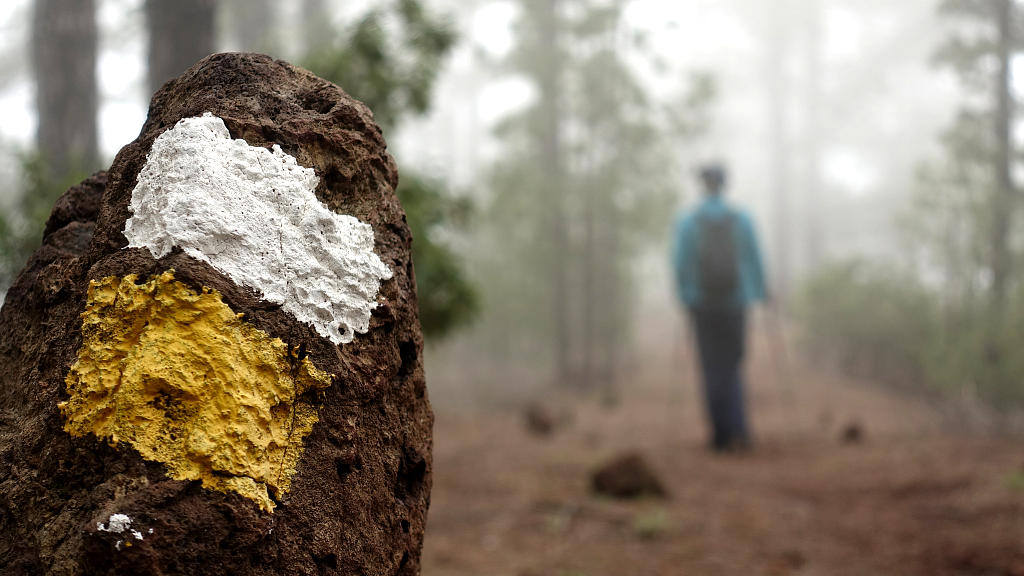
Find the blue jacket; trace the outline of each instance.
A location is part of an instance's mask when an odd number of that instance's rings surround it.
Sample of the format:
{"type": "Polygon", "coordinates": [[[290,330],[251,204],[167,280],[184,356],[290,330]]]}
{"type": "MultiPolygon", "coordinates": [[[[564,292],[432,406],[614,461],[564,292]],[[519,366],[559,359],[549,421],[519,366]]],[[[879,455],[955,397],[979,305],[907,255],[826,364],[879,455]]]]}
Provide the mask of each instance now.
{"type": "Polygon", "coordinates": [[[678,297],[685,306],[691,308],[698,306],[702,298],[700,285],[698,260],[699,224],[705,218],[721,218],[730,214],[738,224],[735,228],[739,278],[739,287],[736,303],[737,308],[744,308],[766,297],[765,276],[760,252],[752,221],[746,213],[730,206],[719,196],[708,196],[696,208],[680,216],[676,221],[672,243],[672,262],[678,297]]]}

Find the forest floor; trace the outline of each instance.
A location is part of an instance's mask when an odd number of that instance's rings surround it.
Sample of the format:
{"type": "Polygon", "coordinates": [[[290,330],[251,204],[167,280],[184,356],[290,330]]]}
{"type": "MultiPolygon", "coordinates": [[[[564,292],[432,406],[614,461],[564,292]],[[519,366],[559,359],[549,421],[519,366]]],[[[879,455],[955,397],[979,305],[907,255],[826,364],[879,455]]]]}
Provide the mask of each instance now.
{"type": "Polygon", "coordinates": [[[622,383],[622,401],[612,407],[596,402],[550,401],[567,415],[566,424],[549,437],[534,436],[526,429],[522,409],[438,409],[435,432],[434,483],[423,558],[425,576],[822,575],[907,575],[1024,576],[1024,441],[982,426],[967,426],[942,406],[792,362],[787,367],[772,361],[763,342],[755,344],[749,368],[750,404],[758,441],[753,452],[743,455],[714,455],[705,449],[702,415],[693,369],[682,360],[651,360],[636,367],[634,380],[622,383]],[[597,466],[626,449],[643,452],[670,492],[669,499],[614,500],[591,493],[589,474],[597,466]],[[854,424],[863,435],[859,442],[843,442],[844,431],[854,424]]]}

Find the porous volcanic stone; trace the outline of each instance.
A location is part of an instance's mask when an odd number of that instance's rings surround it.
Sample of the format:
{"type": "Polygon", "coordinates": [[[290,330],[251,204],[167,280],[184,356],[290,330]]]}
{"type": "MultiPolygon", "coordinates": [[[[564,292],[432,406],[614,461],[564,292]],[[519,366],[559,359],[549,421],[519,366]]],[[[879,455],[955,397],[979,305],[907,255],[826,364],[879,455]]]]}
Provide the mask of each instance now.
{"type": "MultiPolygon", "coordinates": [[[[410,251],[411,236],[394,190],[399,176],[370,110],[331,83],[281,61],[251,54],[220,54],[205,58],[155,94],[141,136],[120,151],[108,173],[99,173],[69,190],[57,203],[46,227],[44,242],[10,289],[0,316],[0,574],[326,574],[417,575],[430,489],[432,416],[427,399],[421,359],[422,345],[410,251]],[[175,300],[218,297],[246,326],[233,329],[259,335],[266,350],[278,350],[292,367],[330,380],[296,390],[295,404],[305,410],[306,435],[287,490],[268,484],[271,501],[259,502],[215,482],[171,477],[187,467],[146,459],[128,439],[69,434],[67,410],[75,406],[66,383],[83,347],[83,324],[91,281],[114,294],[118,279],[134,276],[138,289],[122,282],[120,294],[150,294],[161,290],[161,275],[173,270],[175,300]],[[374,252],[392,274],[382,280],[366,333],[356,333],[352,341],[338,346],[251,287],[237,285],[226,274],[176,248],[158,260],[144,247],[130,249],[124,231],[134,187],[154,140],[179,121],[208,113],[223,119],[231,137],[268,149],[276,144],[319,178],[314,194],[330,210],[371,226],[374,252]]],[[[187,376],[171,373],[141,377],[142,386],[169,381],[187,376]]],[[[94,326],[85,330],[94,347],[106,343],[94,326]]],[[[176,399],[157,395],[154,406],[168,408],[176,399]]],[[[162,334],[186,334],[186,323],[162,334]]],[[[84,367],[75,378],[89,378],[84,367]]],[[[85,395],[76,404],[95,402],[85,395]]]]}

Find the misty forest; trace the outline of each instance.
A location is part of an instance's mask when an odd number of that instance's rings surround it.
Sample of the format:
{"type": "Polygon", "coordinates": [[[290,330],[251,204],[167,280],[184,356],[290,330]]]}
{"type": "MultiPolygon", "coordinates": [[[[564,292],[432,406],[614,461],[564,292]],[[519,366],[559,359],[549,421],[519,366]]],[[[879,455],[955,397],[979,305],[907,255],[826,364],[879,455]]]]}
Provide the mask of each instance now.
{"type": "MultiPolygon", "coordinates": [[[[717,574],[907,574],[967,576],[1024,574],[1024,120],[1024,4],[1015,0],[196,0],[10,0],[0,11],[0,297],[21,303],[29,271],[41,268],[65,191],[102,169],[112,173],[103,206],[113,201],[121,148],[147,133],[150,98],[207,55],[223,52],[264,53],[310,71],[369,107],[398,169],[397,194],[409,228],[426,388],[435,419],[426,457],[396,464],[399,479],[426,469],[426,493],[404,487],[404,497],[430,504],[424,527],[413,520],[414,553],[397,564],[399,574],[550,576],[717,574]],[[721,210],[721,197],[750,228],[752,272],[740,261],[734,281],[751,295],[739,314],[735,403],[749,415],[749,430],[719,443],[715,359],[726,316],[706,316],[686,295],[686,228],[705,210],[721,210]]],[[[23,478],[0,473],[0,527],[12,530],[23,478]]],[[[0,444],[15,445],[17,403],[5,389],[0,444]]],[[[312,553],[322,573],[360,573],[339,553],[312,553]]],[[[0,324],[0,354],[26,353],[12,326],[0,324]]],[[[0,542],[0,564],[18,572],[21,544],[0,542]]],[[[341,478],[357,474],[365,458],[335,465],[341,478]]],[[[418,339],[395,348],[404,364],[418,339]]],[[[270,482],[272,506],[289,506],[270,482]]],[[[699,238],[699,269],[709,278],[699,238]]],[[[66,567],[47,573],[86,574],[66,567]]]]}

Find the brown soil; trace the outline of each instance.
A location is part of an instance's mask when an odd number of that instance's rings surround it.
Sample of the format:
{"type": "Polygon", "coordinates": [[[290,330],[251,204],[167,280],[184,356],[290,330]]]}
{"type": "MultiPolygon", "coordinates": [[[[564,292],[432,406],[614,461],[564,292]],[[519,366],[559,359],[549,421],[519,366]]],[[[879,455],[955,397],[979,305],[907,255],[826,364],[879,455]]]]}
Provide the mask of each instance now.
{"type": "Polygon", "coordinates": [[[633,381],[623,383],[622,403],[613,409],[591,401],[576,406],[573,426],[547,439],[529,435],[514,411],[446,409],[441,396],[435,431],[435,480],[424,553],[425,575],[597,576],[646,575],[914,575],[1001,576],[1024,575],[1024,449],[1019,438],[967,431],[933,404],[800,366],[790,366],[784,381],[761,346],[756,346],[752,363],[752,412],[759,441],[750,455],[715,455],[705,449],[699,400],[691,369],[676,365],[677,378],[669,377],[671,360],[645,362],[633,381]],[[614,501],[590,492],[589,471],[624,449],[643,451],[671,495],[669,500],[614,501]],[[843,442],[849,422],[858,422],[859,442],[843,442]]]}

